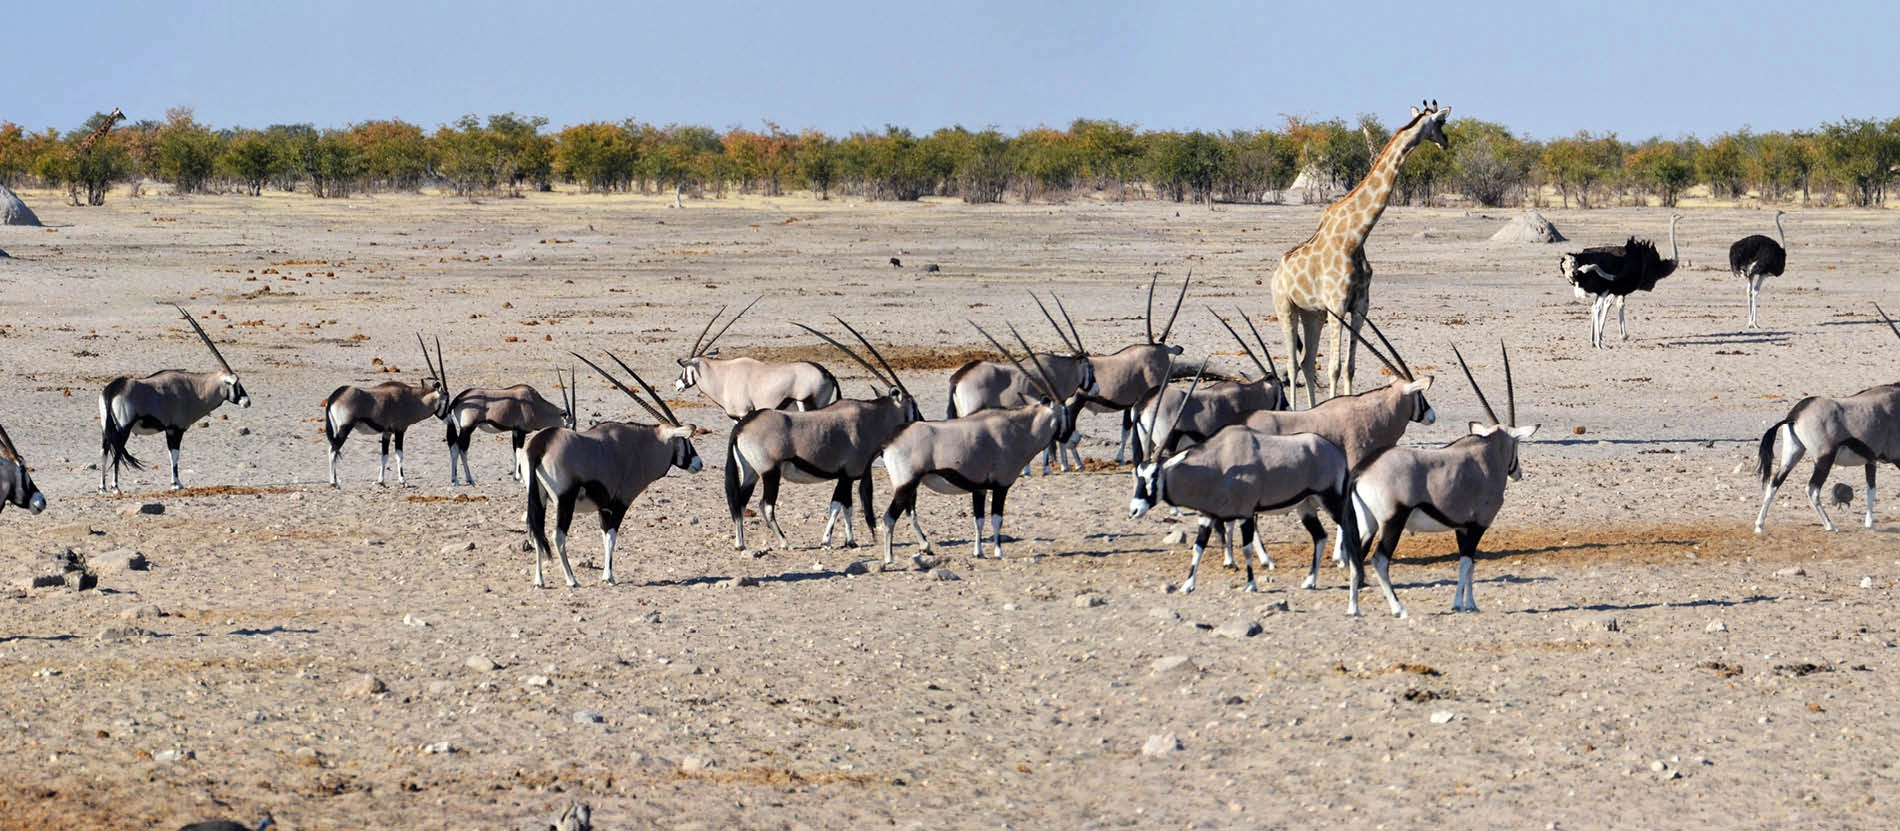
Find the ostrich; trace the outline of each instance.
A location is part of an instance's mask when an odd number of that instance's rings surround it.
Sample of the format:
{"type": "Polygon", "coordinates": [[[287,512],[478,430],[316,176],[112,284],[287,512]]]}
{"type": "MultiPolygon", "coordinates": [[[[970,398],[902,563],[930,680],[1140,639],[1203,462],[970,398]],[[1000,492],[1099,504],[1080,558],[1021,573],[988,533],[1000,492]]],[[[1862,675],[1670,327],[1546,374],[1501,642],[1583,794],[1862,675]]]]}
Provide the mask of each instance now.
{"type": "Polygon", "coordinates": [[[1622,339],[1629,339],[1624,316],[1624,298],[1636,291],[1652,291],[1657,282],[1673,273],[1677,265],[1676,224],[1683,216],[1678,213],[1671,215],[1670,229],[1671,257],[1662,259],[1653,243],[1630,236],[1624,245],[1595,247],[1564,255],[1560,261],[1560,270],[1573,286],[1578,298],[1593,297],[1592,318],[1592,345],[1603,349],[1603,334],[1610,305],[1615,304],[1622,339]]]}
{"type": "Polygon", "coordinates": [[[1777,210],[1774,220],[1780,242],[1761,234],[1750,235],[1734,243],[1729,249],[1729,262],[1733,273],[1746,281],[1748,296],[1748,324],[1750,328],[1759,328],[1756,319],[1758,292],[1768,276],[1782,276],[1786,263],[1785,238],[1781,218],[1786,211],[1777,210]]]}

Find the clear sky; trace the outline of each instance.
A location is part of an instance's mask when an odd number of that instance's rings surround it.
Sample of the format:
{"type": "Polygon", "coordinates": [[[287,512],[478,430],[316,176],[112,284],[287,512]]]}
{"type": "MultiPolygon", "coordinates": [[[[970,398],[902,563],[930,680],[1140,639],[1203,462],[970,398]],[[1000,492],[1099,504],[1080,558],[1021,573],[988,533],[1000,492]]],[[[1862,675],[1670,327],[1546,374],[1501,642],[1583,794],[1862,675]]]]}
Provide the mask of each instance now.
{"type": "Polygon", "coordinates": [[[161,120],[170,107],[187,106],[213,128],[304,122],[335,128],[362,121],[397,117],[431,130],[464,114],[545,115],[553,128],[602,119],[760,128],[767,118],[790,130],[813,127],[838,135],[896,124],[922,134],[952,124],[1014,132],[1039,125],[1063,127],[1076,117],[1109,118],[1155,130],[1278,127],[1285,113],[1320,119],[1376,114],[1392,127],[1423,97],[1538,139],[1609,130],[1626,139],[1809,128],[1846,117],[1887,119],[1900,115],[1900,4],[1889,0],[1842,2],[1410,2],[1311,0],[1297,3],[1172,0],[873,2],[674,0],[670,2],[273,2],[31,2],[20,0],[5,10],[10,83],[0,97],[0,121],[69,130],[93,113],[120,106],[132,121],[161,120]]]}

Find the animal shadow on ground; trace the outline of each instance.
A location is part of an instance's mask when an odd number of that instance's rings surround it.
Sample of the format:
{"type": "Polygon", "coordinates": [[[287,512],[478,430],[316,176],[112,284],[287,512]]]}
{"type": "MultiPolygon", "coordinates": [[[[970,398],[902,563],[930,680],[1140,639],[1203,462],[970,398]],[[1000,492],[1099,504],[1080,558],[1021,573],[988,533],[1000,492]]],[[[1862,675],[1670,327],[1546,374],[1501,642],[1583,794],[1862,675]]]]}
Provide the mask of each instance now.
{"type": "Polygon", "coordinates": [[[319,629],[288,629],[281,625],[265,628],[246,628],[234,630],[228,634],[236,636],[265,636],[283,634],[319,634],[319,629]]]}
{"type": "Polygon", "coordinates": [[[1732,332],[1716,332],[1693,336],[1689,338],[1665,341],[1667,346],[1725,346],[1748,345],[1777,345],[1789,343],[1795,334],[1791,331],[1779,331],[1767,330],[1749,331],[1745,330],[1732,332]]]}
{"type": "Polygon", "coordinates": [[[1739,599],[1723,599],[1707,598],[1684,602],[1663,601],[1621,604],[1600,603],[1594,604],[1577,604],[1544,608],[1533,608],[1506,611],[1505,614],[1538,614],[1575,611],[1631,611],[1665,607],[1673,609],[1704,608],[1725,608],[1767,602],[1779,602],[1781,597],[1768,595],[1752,595],[1739,599]]]}
{"type": "Polygon", "coordinates": [[[13,643],[11,642],[34,640],[38,641],[59,642],[74,640],[77,636],[70,634],[44,636],[36,635],[16,635],[0,636],[0,644],[13,643]]]}

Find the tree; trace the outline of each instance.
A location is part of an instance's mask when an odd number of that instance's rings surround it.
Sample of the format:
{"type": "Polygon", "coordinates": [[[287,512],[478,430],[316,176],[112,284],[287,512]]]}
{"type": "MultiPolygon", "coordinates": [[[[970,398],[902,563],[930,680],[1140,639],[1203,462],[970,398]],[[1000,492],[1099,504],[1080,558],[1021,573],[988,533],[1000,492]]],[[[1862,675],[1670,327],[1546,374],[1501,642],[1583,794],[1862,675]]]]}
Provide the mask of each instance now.
{"type": "Polygon", "coordinates": [[[713,165],[713,158],[720,155],[722,149],[718,135],[708,127],[693,125],[669,125],[654,146],[644,155],[643,162],[651,176],[663,187],[670,184],[674,192],[674,208],[683,207],[682,194],[688,185],[705,181],[713,165]]]}
{"type": "Polygon", "coordinates": [[[1883,201],[1885,187],[1893,176],[1893,168],[1900,159],[1900,118],[1884,126],[1870,119],[1845,119],[1837,123],[1825,123],[1819,136],[1823,167],[1831,179],[1848,190],[1853,201],[1864,208],[1883,201]]]}
{"type": "Polygon", "coordinates": [[[1540,160],[1546,176],[1558,186],[1567,208],[1572,195],[1576,197],[1579,207],[1588,208],[1591,189],[1613,179],[1620,171],[1623,155],[1620,142],[1611,134],[1596,138],[1585,132],[1580,132],[1574,137],[1555,140],[1546,145],[1540,160]]]}
{"type": "Polygon", "coordinates": [[[829,199],[830,188],[838,172],[838,142],[818,131],[810,130],[801,135],[795,156],[794,168],[798,176],[802,177],[820,200],[829,199]]]}
{"type": "Polygon", "coordinates": [[[1219,138],[1223,146],[1221,176],[1217,187],[1232,200],[1259,203],[1272,198],[1276,200],[1297,174],[1297,147],[1284,136],[1271,131],[1236,131],[1219,138]]]}
{"type": "Polygon", "coordinates": [[[1213,188],[1223,169],[1222,147],[1214,137],[1204,132],[1196,131],[1187,134],[1167,133],[1158,135],[1150,145],[1148,156],[1151,166],[1151,174],[1157,186],[1178,202],[1190,196],[1205,200],[1209,207],[1213,208],[1213,188]]]}
{"type": "Polygon", "coordinates": [[[468,196],[493,190],[497,183],[497,172],[500,167],[501,151],[492,135],[482,127],[476,116],[471,114],[460,117],[452,127],[447,125],[440,126],[429,142],[429,156],[436,175],[442,178],[456,196],[468,196]]]}
{"type": "Polygon", "coordinates": [[[249,195],[259,196],[263,186],[270,178],[280,163],[273,144],[265,134],[252,130],[238,132],[227,144],[219,163],[227,173],[240,181],[249,195]]]}
{"type": "Polygon", "coordinates": [[[1446,132],[1452,155],[1451,174],[1452,186],[1465,197],[1485,207],[1497,207],[1504,204],[1509,195],[1528,186],[1531,169],[1536,163],[1540,151],[1533,145],[1516,138],[1502,125],[1470,119],[1462,119],[1447,125],[1446,132]]]}
{"type": "Polygon", "coordinates": [[[1031,182],[1040,187],[1045,194],[1069,191],[1075,187],[1083,173],[1082,154],[1078,142],[1072,140],[1068,134],[1045,127],[1040,127],[1020,133],[1010,144],[1014,146],[1020,170],[1023,174],[1025,202],[1029,201],[1031,182]]]}
{"type": "Polygon", "coordinates": [[[412,191],[419,190],[428,170],[428,152],[427,141],[420,127],[398,120],[372,121],[351,125],[346,135],[361,157],[367,188],[412,191]]]}
{"type": "Polygon", "coordinates": [[[523,117],[511,112],[488,117],[486,129],[495,150],[494,165],[494,182],[507,184],[510,196],[519,197],[521,185],[530,184],[538,191],[551,189],[553,149],[551,140],[539,132],[548,123],[544,116],[523,117]]]}
{"type": "Polygon", "coordinates": [[[589,192],[605,192],[631,187],[639,150],[629,129],[617,125],[595,122],[566,127],[555,136],[553,163],[554,172],[568,181],[579,183],[589,192]]]}
{"type": "Polygon", "coordinates": [[[1695,177],[1709,186],[1712,195],[1718,197],[1740,197],[1747,192],[1744,145],[1749,139],[1745,132],[1741,137],[1723,136],[1708,144],[1702,146],[1693,156],[1693,173],[1695,177]]]}
{"type": "Polygon", "coordinates": [[[204,190],[223,151],[222,144],[217,136],[195,121],[191,108],[179,107],[168,110],[166,122],[158,131],[155,153],[155,165],[158,178],[172,183],[177,194],[188,194],[204,190]]]}
{"type": "Polygon", "coordinates": [[[75,204],[79,204],[78,193],[82,188],[85,192],[84,205],[101,206],[112,181],[120,180],[135,170],[134,161],[119,132],[109,132],[94,142],[86,153],[78,149],[106,121],[107,113],[95,113],[83,126],[67,134],[64,140],[64,152],[40,166],[42,178],[65,185],[75,204]]]}
{"type": "Polygon", "coordinates": [[[1085,174],[1095,179],[1095,187],[1102,188],[1109,181],[1116,183],[1116,201],[1125,201],[1127,181],[1139,175],[1145,145],[1133,125],[1126,125],[1110,120],[1095,120],[1077,119],[1070,127],[1069,133],[1076,141],[1079,161],[1085,174]]]}
{"type": "Polygon", "coordinates": [[[1699,167],[1690,161],[1691,151],[1676,142],[1666,142],[1654,139],[1632,152],[1624,164],[1634,181],[1656,192],[1660,196],[1663,207],[1676,207],[1680,192],[1695,181],[1699,167]]]}
{"type": "Polygon", "coordinates": [[[299,134],[296,163],[311,185],[311,194],[320,198],[339,198],[348,196],[353,186],[363,175],[363,161],[361,153],[345,132],[325,129],[322,133],[306,132],[299,134]]]}
{"type": "Polygon", "coordinates": [[[963,200],[968,203],[1001,203],[1016,170],[1016,165],[1012,157],[1018,149],[1013,142],[1003,137],[993,126],[975,135],[965,132],[961,136],[945,137],[943,143],[950,149],[955,167],[952,174],[963,200]]]}

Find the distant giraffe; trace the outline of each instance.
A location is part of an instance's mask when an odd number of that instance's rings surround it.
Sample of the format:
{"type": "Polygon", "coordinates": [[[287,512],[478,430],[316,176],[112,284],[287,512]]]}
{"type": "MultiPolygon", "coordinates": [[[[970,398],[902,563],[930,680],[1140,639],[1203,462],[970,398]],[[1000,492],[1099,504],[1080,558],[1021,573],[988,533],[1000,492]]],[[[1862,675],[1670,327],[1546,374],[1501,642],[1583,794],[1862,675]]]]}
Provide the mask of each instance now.
{"type": "MultiPolygon", "coordinates": [[[[1362,324],[1368,308],[1368,289],[1372,271],[1364,252],[1364,243],[1388,203],[1405,157],[1423,141],[1448,146],[1442,129],[1451,108],[1439,108],[1434,101],[1422,110],[1413,107],[1410,120],[1391,137],[1359,185],[1324,211],[1315,234],[1286,253],[1272,280],[1274,306],[1289,346],[1289,379],[1296,377],[1296,370],[1304,373],[1309,407],[1316,402],[1315,348],[1328,311],[1348,320],[1355,331],[1362,324]]],[[[1330,394],[1350,393],[1355,349],[1336,322],[1329,364],[1330,394]],[[1342,389],[1342,349],[1348,357],[1343,363],[1345,382],[1342,389]]]]}
{"type": "MultiPolygon", "coordinates": [[[[88,136],[83,139],[75,150],[75,159],[82,164],[88,158],[95,143],[107,134],[118,121],[124,120],[125,116],[119,108],[115,107],[88,136]]],[[[80,184],[76,180],[69,185],[69,196],[74,206],[80,205],[78,190],[80,184]]],[[[91,201],[91,193],[88,200],[91,201]]]]}

